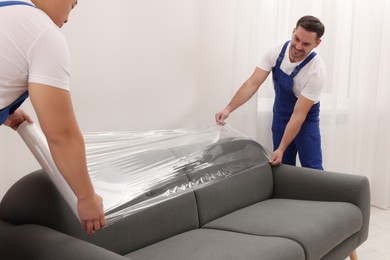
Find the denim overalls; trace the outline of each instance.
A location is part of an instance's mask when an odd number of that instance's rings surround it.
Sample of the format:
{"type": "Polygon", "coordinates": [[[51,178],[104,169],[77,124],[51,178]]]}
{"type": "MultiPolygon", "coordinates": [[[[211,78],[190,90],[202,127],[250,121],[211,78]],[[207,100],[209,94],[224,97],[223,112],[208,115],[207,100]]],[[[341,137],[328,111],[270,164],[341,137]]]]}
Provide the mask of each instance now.
{"type": "MultiPolygon", "coordinates": [[[[293,79],[299,72],[311,59],[315,57],[316,53],[312,52],[301,64],[296,67],[290,75],[288,75],[281,70],[280,66],[284,57],[289,41],[287,41],[284,45],[275,65],[272,69],[275,94],[275,99],[273,109],[273,118],[272,127],[274,150],[278,148],[287,124],[294,110],[297,99],[293,92],[293,79]]],[[[292,165],[296,165],[296,156],[298,152],[301,165],[304,167],[323,170],[322,165],[321,136],[320,138],[319,117],[320,105],[317,103],[311,107],[303,124],[299,132],[284,153],[282,163],[292,165]]]]}
{"type": "MultiPolygon", "coordinates": [[[[0,110],[0,125],[2,125],[9,115],[13,114],[18,107],[23,103],[28,96],[28,91],[26,91],[16,100],[6,107],[0,110]]],[[[26,5],[30,6],[35,7],[35,6],[29,3],[18,1],[7,1],[3,2],[0,2],[0,7],[15,5],[26,5]]]]}

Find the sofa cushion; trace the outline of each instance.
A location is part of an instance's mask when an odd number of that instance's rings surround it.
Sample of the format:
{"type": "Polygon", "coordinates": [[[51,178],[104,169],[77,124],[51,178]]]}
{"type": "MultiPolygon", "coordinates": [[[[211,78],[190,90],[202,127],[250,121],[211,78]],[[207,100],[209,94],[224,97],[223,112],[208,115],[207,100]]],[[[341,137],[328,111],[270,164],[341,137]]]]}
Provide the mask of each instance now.
{"type": "Polygon", "coordinates": [[[201,259],[224,260],[236,260],[240,259],[247,260],[256,260],[260,259],[265,260],[301,260],[305,259],[304,252],[301,246],[297,243],[289,239],[274,237],[265,237],[225,231],[208,229],[199,229],[183,233],[126,255],[127,258],[134,260],[197,260],[201,259]]]}
{"type": "Polygon", "coordinates": [[[273,236],[289,238],[301,244],[305,251],[306,259],[317,260],[324,256],[332,249],[359,230],[362,225],[362,215],[360,209],[350,203],[338,202],[326,202],[295,200],[281,199],[270,199],[237,211],[208,223],[204,227],[209,228],[239,232],[262,236],[273,236]]]}

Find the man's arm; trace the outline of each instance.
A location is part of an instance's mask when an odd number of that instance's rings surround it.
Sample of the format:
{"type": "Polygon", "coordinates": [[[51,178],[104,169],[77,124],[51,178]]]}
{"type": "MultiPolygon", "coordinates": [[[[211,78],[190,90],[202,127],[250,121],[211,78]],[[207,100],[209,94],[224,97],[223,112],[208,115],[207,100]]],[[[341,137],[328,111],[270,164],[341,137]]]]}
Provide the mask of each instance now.
{"type": "Polygon", "coordinates": [[[215,119],[218,124],[223,125],[225,124],[224,120],[229,116],[229,114],[235,110],[246,102],[254,95],[261,85],[266,79],[270,72],[262,70],[257,66],[251,77],[247,80],[243,84],[236,93],[230,102],[226,107],[226,108],[219,112],[215,115],[215,119]]]}
{"type": "Polygon", "coordinates": [[[28,87],[30,98],[39,120],[42,130],[46,137],[52,155],[57,167],[75,194],[78,200],[78,210],[82,225],[89,235],[98,230],[105,225],[105,219],[103,211],[102,199],[95,192],[90,179],[86,163],[84,140],[78,126],[74,112],[69,91],[37,83],[29,83],[28,87]]]}
{"type": "Polygon", "coordinates": [[[272,166],[280,165],[282,161],[283,155],[288,146],[293,140],[299,132],[303,123],[305,120],[310,109],[315,102],[301,95],[298,99],[295,105],[294,110],[284,132],[281,142],[278,148],[274,152],[271,157],[270,162],[272,166]]]}

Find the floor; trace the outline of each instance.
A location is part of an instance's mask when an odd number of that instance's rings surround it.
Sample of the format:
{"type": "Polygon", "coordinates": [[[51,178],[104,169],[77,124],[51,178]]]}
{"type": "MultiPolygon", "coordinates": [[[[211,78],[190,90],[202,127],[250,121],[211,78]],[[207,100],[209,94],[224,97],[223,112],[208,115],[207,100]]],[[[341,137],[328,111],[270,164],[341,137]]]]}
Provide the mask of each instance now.
{"type": "Polygon", "coordinates": [[[386,210],[383,210],[375,207],[371,207],[371,212],[369,232],[368,240],[365,241],[357,250],[359,260],[390,260],[390,209],[386,210]]]}

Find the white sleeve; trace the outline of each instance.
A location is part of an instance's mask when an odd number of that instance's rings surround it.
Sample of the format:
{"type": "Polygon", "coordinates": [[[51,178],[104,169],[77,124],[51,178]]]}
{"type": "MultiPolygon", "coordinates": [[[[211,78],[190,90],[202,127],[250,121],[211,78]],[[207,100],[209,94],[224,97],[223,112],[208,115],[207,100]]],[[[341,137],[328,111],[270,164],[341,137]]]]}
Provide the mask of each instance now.
{"type": "Polygon", "coordinates": [[[70,88],[70,54],[68,46],[64,36],[60,31],[55,28],[47,30],[41,35],[28,53],[29,67],[29,75],[28,82],[31,82],[43,84],[62,89],[69,90],[70,88]]]}
{"type": "Polygon", "coordinates": [[[301,95],[315,102],[321,101],[320,100],[321,93],[324,85],[326,74],[326,72],[325,67],[320,59],[318,60],[321,61],[316,64],[315,68],[308,78],[303,89],[302,90],[301,95]]]}
{"type": "Polygon", "coordinates": [[[257,66],[258,67],[263,70],[266,71],[270,72],[275,65],[276,65],[276,61],[279,55],[284,44],[284,41],[283,43],[279,43],[273,47],[268,50],[263,56],[257,66]]]}

